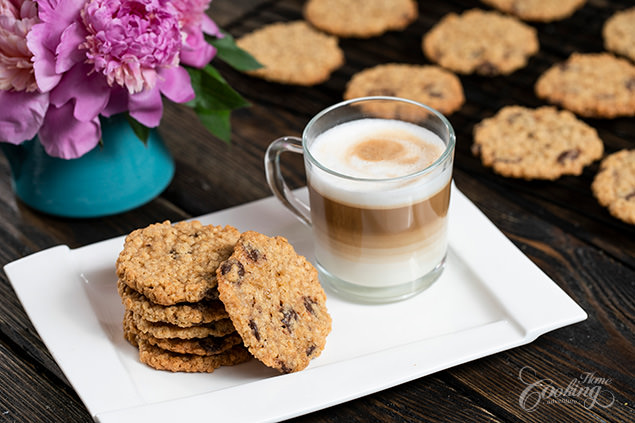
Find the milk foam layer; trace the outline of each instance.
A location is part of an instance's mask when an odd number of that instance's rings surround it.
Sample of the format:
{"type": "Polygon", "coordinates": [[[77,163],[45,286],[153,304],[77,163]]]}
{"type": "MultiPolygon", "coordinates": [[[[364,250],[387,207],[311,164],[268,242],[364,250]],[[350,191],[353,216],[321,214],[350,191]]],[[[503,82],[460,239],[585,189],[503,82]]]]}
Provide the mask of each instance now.
{"type": "Polygon", "coordinates": [[[447,184],[451,175],[451,166],[442,167],[420,177],[402,178],[393,182],[386,182],[385,179],[405,177],[412,175],[426,168],[442,155],[447,146],[439,136],[425,128],[403,121],[385,119],[367,118],[344,123],[329,129],[318,136],[310,146],[310,153],[314,159],[325,167],[350,178],[341,178],[315,168],[310,173],[311,185],[325,196],[347,203],[374,207],[381,206],[393,206],[420,200],[435,194],[447,184]],[[353,178],[365,179],[362,183],[353,178]],[[382,192],[381,196],[373,195],[382,192]]]}

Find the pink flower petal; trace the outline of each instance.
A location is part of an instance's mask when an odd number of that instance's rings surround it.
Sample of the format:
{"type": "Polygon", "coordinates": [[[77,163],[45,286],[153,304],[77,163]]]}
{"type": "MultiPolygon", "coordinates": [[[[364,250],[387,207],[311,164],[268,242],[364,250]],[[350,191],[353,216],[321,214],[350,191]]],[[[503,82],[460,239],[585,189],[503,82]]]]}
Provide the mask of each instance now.
{"type": "Polygon", "coordinates": [[[46,47],[45,43],[39,42],[46,38],[48,34],[48,29],[46,24],[35,24],[27,36],[27,44],[29,49],[33,54],[33,67],[36,81],[39,88],[42,92],[48,92],[59,82],[61,75],[57,74],[55,70],[55,51],[46,47]]]}
{"type": "Polygon", "coordinates": [[[26,140],[33,138],[37,133],[41,126],[49,104],[49,97],[48,93],[43,94],[36,91],[32,92],[0,91],[0,141],[18,144],[26,140]]]}
{"type": "Polygon", "coordinates": [[[97,145],[101,135],[101,129],[98,117],[88,122],[83,122],[74,118],[73,113],[74,106],[71,101],[58,108],[54,106],[50,106],[39,133],[39,139],[48,155],[66,159],[71,159],[79,157],[91,150],[97,145]]]}
{"type": "Polygon", "coordinates": [[[154,88],[130,95],[128,104],[130,116],[147,127],[158,127],[162,115],[163,107],[160,90],[155,86],[154,88]]]}
{"type": "Polygon", "coordinates": [[[108,103],[104,109],[101,114],[104,116],[108,117],[112,116],[116,114],[122,113],[128,110],[128,106],[129,96],[128,92],[125,88],[119,87],[113,87],[110,93],[110,97],[108,103]]]}
{"type": "Polygon", "coordinates": [[[177,103],[183,103],[194,99],[195,93],[191,85],[191,81],[188,72],[183,67],[177,66],[179,67],[162,68],[159,73],[160,78],[158,84],[160,91],[169,99],[177,103]]]}
{"type": "Polygon", "coordinates": [[[75,105],[74,116],[78,120],[86,122],[94,119],[106,106],[109,100],[110,92],[110,88],[101,74],[95,73],[90,73],[91,69],[89,65],[81,64],[77,64],[62,76],[60,83],[51,91],[50,102],[58,108],[72,100],[75,105]]]}
{"type": "Polygon", "coordinates": [[[86,57],[84,52],[77,47],[85,41],[86,33],[82,25],[77,22],[73,22],[61,33],[60,42],[56,49],[56,53],[57,61],[55,65],[56,72],[60,74],[69,70],[77,63],[84,61],[86,57]]]}
{"type": "Polygon", "coordinates": [[[181,63],[195,67],[201,68],[208,64],[212,60],[216,53],[216,48],[207,43],[204,39],[203,34],[199,32],[198,34],[188,34],[185,42],[182,47],[180,55],[181,63]]]}
{"type": "Polygon", "coordinates": [[[223,38],[223,34],[221,33],[220,29],[214,21],[210,17],[205,14],[202,14],[201,24],[201,28],[204,33],[215,36],[219,38],[223,38]]]}
{"type": "Polygon", "coordinates": [[[27,43],[29,50],[33,53],[35,78],[41,91],[49,91],[59,82],[60,76],[55,69],[57,60],[56,53],[61,37],[66,28],[74,22],[80,20],[80,11],[84,4],[85,0],[38,0],[38,14],[42,23],[35,24],[27,36],[27,43]]]}

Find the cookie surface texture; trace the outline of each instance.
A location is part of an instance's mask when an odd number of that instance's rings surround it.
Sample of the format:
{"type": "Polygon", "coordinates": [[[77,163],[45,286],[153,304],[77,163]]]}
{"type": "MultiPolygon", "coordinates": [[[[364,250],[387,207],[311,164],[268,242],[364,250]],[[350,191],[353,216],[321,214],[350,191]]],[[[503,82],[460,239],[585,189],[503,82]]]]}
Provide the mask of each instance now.
{"type": "Polygon", "coordinates": [[[446,70],[436,66],[425,66],[405,64],[391,63],[380,65],[366,69],[354,75],[348,83],[344,95],[344,99],[350,99],[368,96],[392,96],[410,99],[427,105],[446,115],[452,113],[460,108],[465,100],[462,84],[457,76],[446,70]]]}
{"type": "Polygon", "coordinates": [[[601,162],[599,170],[592,184],[592,190],[599,203],[608,209],[613,216],[626,222],[635,225],[635,149],[627,150],[625,149],[609,155],[601,162]]]}
{"type": "Polygon", "coordinates": [[[584,117],[611,118],[622,116],[635,116],[635,66],[626,59],[616,57],[609,53],[574,53],[565,61],[557,64],[546,70],[536,81],[535,90],[538,97],[545,99],[553,104],[558,105],[584,117]]]}
{"type": "Polygon", "coordinates": [[[485,119],[475,126],[472,150],[474,154],[480,156],[483,165],[490,167],[497,173],[509,177],[529,179],[543,179],[552,180],[564,175],[580,175],[585,166],[600,158],[603,153],[603,143],[599,137],[596,130],[580,120],[572,113],[549,106],[533,109],[517,106],[507,106],[500,110],[495,116],[485,119]]]}
{"type": "Polygon", "coordinates": [[[486,11],[478,9],[472,9],[460,14],[450,13],[445,16],[429,31],[424,35],[422,45],[423,51],[430,60],[446,68],[462,74],[468,74],[475,73],[488,76],[509,74],[527,64],[528,58],[539,50],[539,43],[536,29],[524,23],[512,16],[504,15],[495,11],[486,11]]]}
{"type": "Polygon", "coordinates": [[[168,351],[152,345],[140,339],[138,343],[140,361],[157,370],[164,370],[174,372],[186,372],[190,373],[199,372],[203,372],[210,373],[222,366],[227,366],[239,364],[248,361],[251,357],[246,349],[240,345],[233,347],[226,351],[216,355],[207,356],[203,356],[191,354],[181,354],[168,351]]]}
{"type": "Polygon", "coordinates": [[[144,319],[153,322],[162,322],[184,327],[188,327],[208,323],[219,320],[229,318],[222,303],[218,300],[205,300],[195,303],[181,303],[169,306],[164,306],[153,303],[144,296],[133,290],[121,281],[118,281],[118,291],[125,308],[130,310],[144,319]]]}
{"type": "Polygon", "coordinates": [[[190,354],[206,356],[219,354],[226,351],[234,346],[242,344],[242,340],[236,332],[230,334],[222,337],[213,337],[186,339],[176,338],[157,338],[147,333],[143,332],[136,327],[134,314],[131,310],[126,310],[123,321],[124,336],[132,345],[137,346],[140,340],[144,341],[152,345],[168,351],[184,354],[190,354]]]}
{"type": "Polygon", "coordinates": [[[318,31],[303,21],[273,23],[263,27],[241,37],[236,40],[237,45],[251,54],[263,67],[246,73],[250,75],[279,83],[308,86],[319,84],[326,81],[332,72],[344,63],[344,55],[338,44],[338,38],[318,31]]]}
{"type": "Polygon", "coordinates": [[[635,62],[635,7],[617,12],[606,21],[603,27],[603,35],[604,45],[606,49],[618,54],[629,58],[635,62]]]}
{"type": "Polygon", "coordinates": [[[317,28],[328,33],[342,37],[366,38],[380,35],[391,30],[402,30],[415,20],[418,16],[417,3],[413,0],[310,0],[304,5],[304,18],[317,28]]]}
{"type": "Polygon", "coordinates": [[[483,3],[496,8],[500,11],[514,15],[526,21],[534,21],[547,22],[564,19],[571,15],[585,4],[585,0],[481,0],[483,3]]]}
{"type": "Polygon", "coordinates": [[[327,336],[331,329],[331,319],[326,307],[326,296],[319,282],[316,269],[303,257],[297,254],[285,238],[279,237],[271,238],[255,232],[244,232],[231,257],[218,268],[219,294],[245,345],[254,356],[266,365],[285,373],[302,370],[308,365],[311,359],[319,356],[326,343],[327,336]]]}
{"type": "Polygon", "coordinates": [[[135,327],[140,331],[148,334],[156,338],[164,339],[175,338],[185,339],[204,338],[209,336],[220,337],[230,334],[235,331],[235,329],[230,319],[224,319],[201,325],[186,327],[182,327],[160,322],[149,322],[133,312],[132,317],[135,327]]]}
{"type": "Polygon", "coordinates": [[[204,226],[198,221],[180,222],[173,225],[167,221],[133,231],[126,237],[123,248],[117,260],[116,266],[117,276],[121,281],[153,302],[162,305],[172,305],[183,302],[195,302],[214,297],[217,283],[215,271],[222,261],[231,255],[234,246],[240,235],[238,230],[230,226],[204,226]]]}

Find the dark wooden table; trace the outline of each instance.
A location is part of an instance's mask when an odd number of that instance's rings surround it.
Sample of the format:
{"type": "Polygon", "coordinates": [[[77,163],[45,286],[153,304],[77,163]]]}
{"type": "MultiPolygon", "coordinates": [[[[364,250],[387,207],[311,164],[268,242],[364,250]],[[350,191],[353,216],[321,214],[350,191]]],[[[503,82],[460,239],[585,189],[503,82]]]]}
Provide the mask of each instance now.
{"type": "MultiPolygon", "coordinates": [[[[532,93],[536,77],[553,63],[566,59],[574,51],[593,52],[602,51],[601,27],[613,12],[634,4],[629,0],[591,0],[570,19],[548,24],[533,24],[539,31],[541,50],[526,67],[507,77],[461,76],[467,100],[461,110],[449,117],[457,132],[455,179],[457,186],[533,261],[590,315],[586,321],[545,334],[531,344],[480,359],[296,419],[305,422],[432,421],[633,421],[634,320],[635,276],[635,228],[617,220],[596,202],[589,187],[599,164],[590,165],[580,177],[563,177],[553,182],[503,179],[482,166],[470,152],[472,126],[506,104],[521,104],[532,107],[544,104],[532,93]],[[600,389],[598,403],[589,407],[578,401],[544,402],[531,413],[520,407],[519,397],[526,385],[518,376],[526,365],[553,387],[564,389],[575,380],[600,389]]],[[[282,135],[298,135],[311,116],[323,108],[340,100],[346,83],[357,70],[385,62],[428,63],[420,49],[422,35],[445,14],[483,5],[478,1],[454,0],[420,2],[420,19],[404,31],[366,40],[341,40],[347,61],[326,83],[312,88],[285,86],[247,77],[220,63],[215,66],[253,105],[234,113],[231,147],[211,137],[187,107],[167,105],[160,129],[178,164],[173,182],[161,196],[134,211],[101,219],[67,219],[52,217],[33,211],[15,198],[10,185],[8,164],[0,158],[0,265],[61,243],[75,248],[128,233],[133,229],[166,219],[177,221],[269,196],[262,161],[267,143],[282,135]]],[[[90,422],[91,417],[36,332],[4,273],[0,273],[0,422],[90,422]]],[[[301,19],[301,0],[214,0],[209,13],[224,28],[236,37],[270,22],[301,19]]],[[[587,119],[600,133],[607,153],[635,146],[635,119],[620,118],[611,120],[587,119]]],[[[290,161],[287,170],[294,187],[305,184],[301,160],[290,161]]],[[[214,421],[213,410],[202,421],[214,421]]]]}

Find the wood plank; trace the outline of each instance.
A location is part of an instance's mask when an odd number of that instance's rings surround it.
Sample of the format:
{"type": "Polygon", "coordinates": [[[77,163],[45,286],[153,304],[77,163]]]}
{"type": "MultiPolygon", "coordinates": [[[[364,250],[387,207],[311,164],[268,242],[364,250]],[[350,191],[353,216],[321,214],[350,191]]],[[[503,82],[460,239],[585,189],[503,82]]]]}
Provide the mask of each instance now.
{"type": "Polygon", "coordinates": [[[15,361],[16,353],[0,338],[0,384],[3,388],[0,397],[0,422],[45,422],[49,423],[88,422],[92,420],[74,390],[68,387],[46,368],[26,364],[22,361],[15,361]]]}

